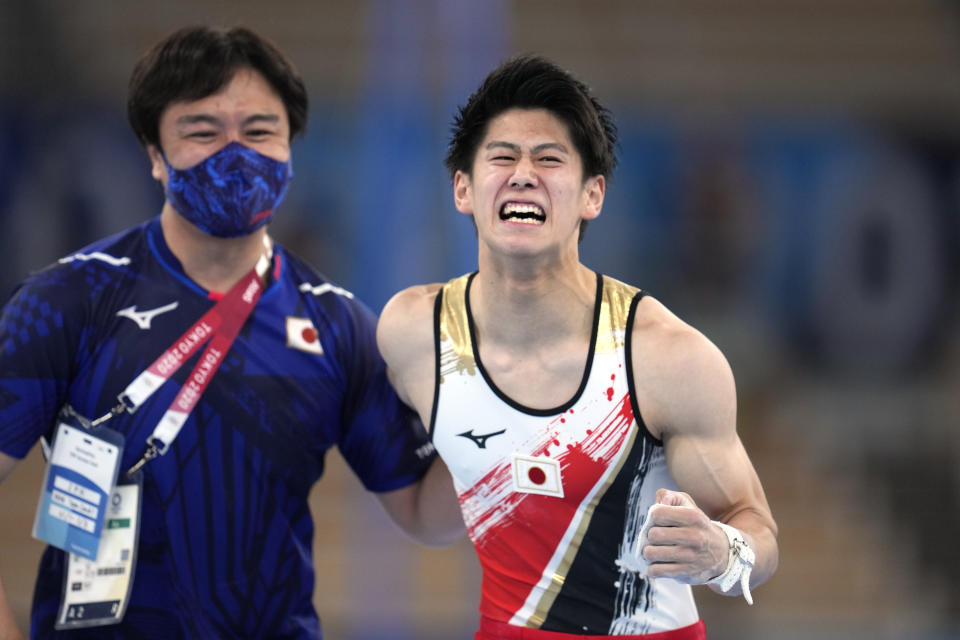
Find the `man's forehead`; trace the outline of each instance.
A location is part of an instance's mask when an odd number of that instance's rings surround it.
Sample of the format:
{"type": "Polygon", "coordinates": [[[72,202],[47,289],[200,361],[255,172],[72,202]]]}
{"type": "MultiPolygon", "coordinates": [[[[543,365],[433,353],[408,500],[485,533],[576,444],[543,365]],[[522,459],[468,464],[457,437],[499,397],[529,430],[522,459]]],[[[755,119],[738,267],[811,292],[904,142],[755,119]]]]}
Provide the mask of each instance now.
{"type": "Polygon", "coordinates": [[[515,138],[522,136],[536,135],[543,139],[535,144],[553,142],[569,145],[571,138],[568,124],[560,117],[550,110],[540,108],[534,109],[513,108],[498,114],[489,120],[481,146],[485,146],[492,141],[500,140],[508,142],[515,142],[515,138]]]}
{"type": "Polygon", "coordinates": [[[257,110],[265,112],[285,111],[285,105],[280,94],[261,73],[254,69],[243,67],[234,72],[217,88],[206,95],[195,97],[179,97],[172,100],[165,106],[165,111],[214,112],[218,106],[229,106],[230,101],[243,105],[250,105],[257,110]]]}

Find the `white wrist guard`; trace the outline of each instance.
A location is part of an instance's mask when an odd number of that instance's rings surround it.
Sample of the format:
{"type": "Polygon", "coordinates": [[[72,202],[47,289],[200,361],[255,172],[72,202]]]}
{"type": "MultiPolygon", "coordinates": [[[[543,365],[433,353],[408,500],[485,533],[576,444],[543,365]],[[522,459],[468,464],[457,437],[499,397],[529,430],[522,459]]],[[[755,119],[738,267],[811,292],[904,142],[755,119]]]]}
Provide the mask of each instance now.
{"type": "Polygon", "coordinates": [[[753,604],[749,583],[750,577],[755,561],[755,553],[747,544],[741,532],[732,526],[716,521],[711,522],[718,525],[728,538],[729,546],[728,564],[725,571],[711,580],[706,584],[718,584],[723,592],[728,592],[739,579],[743,595],[749,605],[753,604]]]}

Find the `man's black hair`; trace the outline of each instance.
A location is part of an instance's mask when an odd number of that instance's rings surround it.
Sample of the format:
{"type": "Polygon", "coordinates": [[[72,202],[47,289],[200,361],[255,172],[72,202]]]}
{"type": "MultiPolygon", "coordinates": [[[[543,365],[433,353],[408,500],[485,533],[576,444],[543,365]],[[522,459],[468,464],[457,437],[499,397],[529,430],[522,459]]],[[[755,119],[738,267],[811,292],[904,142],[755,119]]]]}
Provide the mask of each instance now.
{"type": "Polygon", "coordinates": [[[212,95],[224,87],[239,69],[250,68],[261,74],[280,97],[285,106],[290,126],[291,140],[306,127],[308,101],[304,83],[287,58],[270,42],[247,28],[217,29],[203,26],[181,28],[158,43],[136,63],[128,87],[127,112],[129,122],[141,144],[159,146],[159,121],[163,112],[171,102],[196,100],[212,95]]]}
{"type": "Polygon", "coordinates": [[[477,91],[473,93],[455,118],[445,163],[452,179],[458,170],[470,174],[477,149],[483,138],[491,121],[509,109],[547,109],[566,124],[573,143],[582,159],[585,178],[601,174],[608,182],[617,164],[616,152],[617,130],[609,111],[601,105],[586,86],[570,74],[544,58],[525,54],[508,60],[488,75],[477,91]]]}

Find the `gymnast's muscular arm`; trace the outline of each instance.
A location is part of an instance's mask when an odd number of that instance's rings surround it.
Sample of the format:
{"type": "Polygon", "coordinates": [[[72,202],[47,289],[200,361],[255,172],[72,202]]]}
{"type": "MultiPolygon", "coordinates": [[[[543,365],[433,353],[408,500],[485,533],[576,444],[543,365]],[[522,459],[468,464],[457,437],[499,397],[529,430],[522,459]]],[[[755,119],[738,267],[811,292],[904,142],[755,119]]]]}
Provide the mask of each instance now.
{"type": "MultiPolygon", "coordinates": [[[[0,579],[0,640],[23,640],[23,637],[15,622],[12,611],[9,605],[1,577],[0,579]]],[[[12,472],[18,461],[19,460],[0,452],[0,483],[12,472]]]]}
{"type": "MultiPolygon", "coordinates": [[[[433,330],[433,307],[437,292],[441,284],[411,287],[396,294],[386,305],[380,316],[377,329],[378,347],[387,364],[390,380],[402,401],[417,411],[424,425],[428,425],[431,415],[435,383],[435,364],[433,330]]],[[[394,520],[409,534],[422,543],[438,545],[450,544],[463,535],[465,529],[456,495],[449,472],[441,459],[437,458],[423,479],[410,487],[379,495],[381,501],[394,520]]]]}
{"type": "MultiPolygon", "coordinates": [[[[643,555],[651,563],[648,574],[652,577],[670,577],[689,584],[703,584],[726,571],[729,543],[725,533],[710,520],[721,521],[740,530],[757,557],[750,581],[751,588],[768,580],[778,566],[777,529],[759,479],[736,431],[736,393],[732,372],[722,353],[703,335],[676,317],[657,301],[646,296],[639,304],[633,330],[632,359],[640,412],[652,434],[663,441],[668,467],[681,492],[660,489],[656,502],[667,506],[655,508],[651,516],[653,523],[643,555]]],[[[741,594],[739,583],[727,595],[741,594]]],[[[709,586],[719,593],[717,584],[709,586]]]]}

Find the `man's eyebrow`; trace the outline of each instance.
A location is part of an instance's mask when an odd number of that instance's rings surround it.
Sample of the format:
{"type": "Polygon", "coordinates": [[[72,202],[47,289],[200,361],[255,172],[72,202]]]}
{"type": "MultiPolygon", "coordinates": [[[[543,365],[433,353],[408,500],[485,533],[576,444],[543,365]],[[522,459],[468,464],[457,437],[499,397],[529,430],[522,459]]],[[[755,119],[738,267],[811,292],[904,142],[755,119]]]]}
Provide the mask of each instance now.
{"type": "MultiPolygon", "coordinates": [[[[536,154],[546,150],[555,150],[565,154],[569,154],[568,150],[563,144],[556,142],[548,142],[534,146],[531,151],[536,154]]],[[[521,147],[516,144],[503,141],[492,141],[486,145],[485,149],[490,150],[498,148],[505,148],[517,153],[521,153],[521,147]]]]}
{"type": "Polygon", "coordinates": [[[515,152],[519,153],[521,150],[520,146],[515,144],[502,141],[492,141],[486,145],[485,150],[492,150],[498,148],[505,148],[515,152]]]}
{"type": "Polygon", "coordinates": [[[276,114],[254,114],[244,119],[243,124],[248,125],[256,123],[263,122],[274,124],[278,123],[280,120],[280,116],[276,114]]]}
{"type": "MultiPolygon", "coordinates": [[[[179,117],[176,121],[177,125],[186,126],[201,123],[216,126],[223,126],[223,121],[219,118],[213,115],[200,113],[201,114],[189,114],[179,117]]],[[[261,122],[275,124],[281,120],[279,114],[263,113],[261,114],[253,114],[244,119],[243,124],[245,126],[261,122]]]]}
{"type": "Polygon", "coordinates": [[[189,125],[203,123],[219,126],[222,126],[222,121],[218,118],[209,114],[188,114],[177,118],[176,123],[179,125],[189,125]]]}
{"type": "Polygon", "coordinates": [[[532,148],[532,152],[536,154],[546,150],[555,150],[565,154],[569,154],[568,150],[563,144],[556,142],[550,142],[546,143],[543,143],[532,148]]]}

